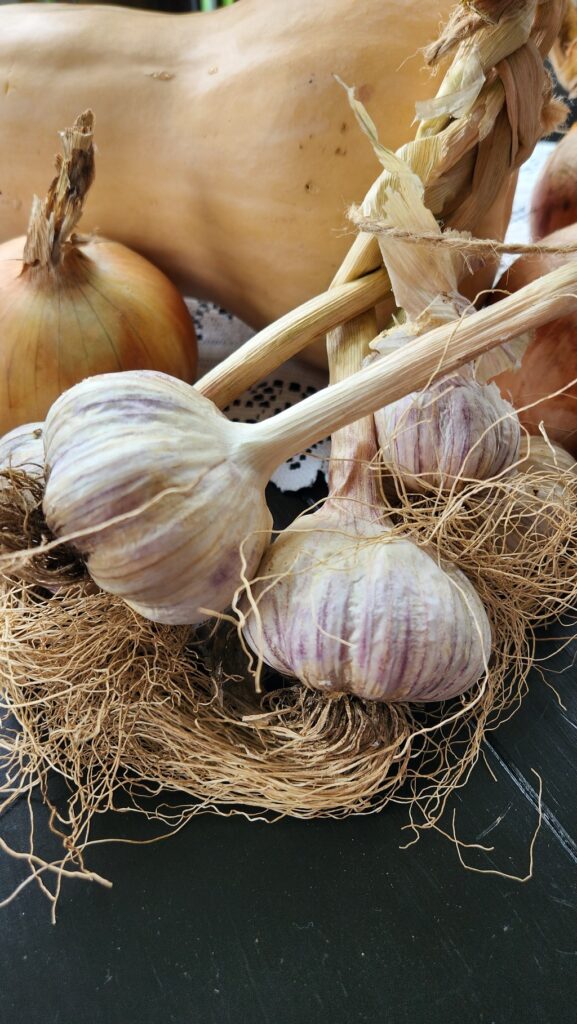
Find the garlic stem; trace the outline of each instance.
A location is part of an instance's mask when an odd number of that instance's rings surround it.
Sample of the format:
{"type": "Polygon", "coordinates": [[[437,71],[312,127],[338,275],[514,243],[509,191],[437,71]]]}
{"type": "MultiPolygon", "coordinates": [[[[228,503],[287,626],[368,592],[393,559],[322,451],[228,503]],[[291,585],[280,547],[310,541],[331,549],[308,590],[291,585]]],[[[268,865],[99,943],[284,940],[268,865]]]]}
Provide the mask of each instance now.
{"type": "Polygon", "coordinates": [[[453,323],[442,325],[417,339],[413,343],[366,367],[348,379],[332,385],[273,418],[251,426],[251,445],[254,449],[254,459],[272,472],[286,458],[328,435],[337,428],[369,414],[381,407],[425,386],[493,348],[548,321],[570,313],[577,308],[577,264],[568,264],[548,274],[495,304],[453,323]]]}
{"type": "MultiPolygon", "coordinates": [[[[327,291],[303,304],[262,330],[214,368],[196,383],[195,388],[222,408],[249,387],[317,338],[334,328],[345,319],[353,317],[374,306],[388,295],[390,286],[386,272],[381,268],[358,279],[327,291]]],[[[391,313],[395,303],[391,298],[391,313]]]]}
{"type": "MultiPolygon", "coordinates": [[[[350,497],[369,514],[378,509],[379,501],[376,481],[369,464],[377,455],[377,445],[373,415],[368,415],[335,431],[332,435],[328,477],[329,501],[334,498],[350,497]]],[[[337,384],[348,379],[362,368],[364,359],[369,350],[368,345],[376,332],[376,315],[373,308],[330,333],[327,338],[327,349],[331,384],[337,384]]]]}
{"type": "MultiPolygon", "coordinates": [[[[443,184],[443,207],[448,209],[463,183],[456,178],[451,182],[450,175],[459,161],[480,142],[480,122],[483,122],[483,138],[487,138],[487,116],[489,112],[494,125],[505,103],[505,92],[500,82],[484,87],[472,109],[465,114],[452,120],[447,117],[433,119],[420,124],[415,140],[400,148],[397,153],[420,177],[426,188],[436,188],[443,184]],[[493,102],[486,102],[489,91],[493,102]]],[[[437,92],[438,99],[454,88],[456,81],[462,78],[464,68],[473,59],[485,75],[499,62],[516,52],[529,38],[536,8],[536,0],[516,5],[512,14],[501,17],[496,25],[488,21],[472,33],[468,32],[461,42],[437,92]]],[[[381,261],[375,239],[364,233],[359,233],[333,280],[333,284],[342,284],[379,266],[381,261]]],[[[510,169],[507,166],[505,174],[493,175],[493,194],[496,195],[510,169]]],[[[440,215],[443,211],[426,196],[424,201],[440,215]]],[[[469,223],[460,226],[470,230],[474,225],[469,223]]],[[[451,227],[451,218],[447,217],[445,222],[451,227]]],[[[548,16],[553,20],[555,12],[551,11],[548,16]]],[[[475,188],[472,180],[469,188],[475,188]]]]}

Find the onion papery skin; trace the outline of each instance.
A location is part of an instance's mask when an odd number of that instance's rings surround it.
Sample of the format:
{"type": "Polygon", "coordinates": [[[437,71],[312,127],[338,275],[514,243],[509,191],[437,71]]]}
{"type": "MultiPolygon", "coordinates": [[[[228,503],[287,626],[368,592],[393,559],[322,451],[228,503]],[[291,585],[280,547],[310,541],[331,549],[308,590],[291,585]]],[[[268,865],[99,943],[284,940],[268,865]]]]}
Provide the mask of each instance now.
{"type": "Polygon", "coordinates": [[[376,521],[340,519],[333,507],[302,518],[282,533],[267,551],[259,568],[258,579],[251,588],[258,605],[258,615],[251,613],[247,600],[242,606],[247,618],[243,630],[245,639],[256,655],[283,675],[297,677],[303,684],[326,693],[351,693],[365,699],[390,702],[411,701],[437,701],[466,692],[484,673],[491,650],[491,629],[481,601],[466,576],[453,566],[439,565],[431,555],[411,541],[395,535],[376,521]]]}
{"type": "Polygon", "coordinates": [[[73,237],[73,241],[62,244],[59,261],[52,265],[27,266],[23,263],[24,237],[0,245],[0,430],[2,434],[23,423],[42,420],[59,394],[88,376],[130,369],[156,369],[192,383],[195,377],[197,360],[196,339],[193,324],[183,299],[171,282],[150,262],[119,243],[102,239],[73,237]]]}

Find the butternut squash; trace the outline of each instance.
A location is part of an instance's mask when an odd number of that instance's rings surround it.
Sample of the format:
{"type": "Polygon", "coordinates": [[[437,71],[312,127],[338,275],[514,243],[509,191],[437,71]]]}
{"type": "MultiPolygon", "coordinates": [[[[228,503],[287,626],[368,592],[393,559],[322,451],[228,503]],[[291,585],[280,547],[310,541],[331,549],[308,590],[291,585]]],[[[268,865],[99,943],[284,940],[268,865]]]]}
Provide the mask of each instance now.
{"type": "MultiPolygon", "coordinates": [[[[110,7],[40,4],[0,6],[0,241],[24,232],[32,194],[44,188],[47,164],[57,149],[57,129],[88,105],[95,111],[98,140],[98,178],[88,200],[81,230],[94,230],[131,246],[158,265],[187,293],[214,299],[257,328],[327,288],[353,237],[345,214],[349,203],[360,200],[380,170],[367,140],[359,135],[345,95],[332,76],[336,73],[355,86],[376,122],[382,140],[393,149],[412,137],[415,102],[435,93],[430,76],[422,70],[421,46],[433,39],[455,0],[364,0],[359,4],[348,0],[245,0],[209,14],[172,15],[110,7]]],[[[502,235],[508,215],[508,196],[481,233],[502,235]]]]}

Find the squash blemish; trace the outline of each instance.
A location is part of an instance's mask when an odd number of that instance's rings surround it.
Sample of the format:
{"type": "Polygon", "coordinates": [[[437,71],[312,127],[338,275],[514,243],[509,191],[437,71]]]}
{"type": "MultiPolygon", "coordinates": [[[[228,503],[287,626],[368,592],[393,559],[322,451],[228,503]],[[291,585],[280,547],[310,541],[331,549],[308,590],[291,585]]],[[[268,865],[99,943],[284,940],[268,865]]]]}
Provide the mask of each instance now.
{"type": "Polygon", "coordinates": [[[156,72],[149,73],[148,76],[155,80],[164,81],[169,81],[175,78],[175,74],[170,72],[164,71],[154,71],[156,72]]]}

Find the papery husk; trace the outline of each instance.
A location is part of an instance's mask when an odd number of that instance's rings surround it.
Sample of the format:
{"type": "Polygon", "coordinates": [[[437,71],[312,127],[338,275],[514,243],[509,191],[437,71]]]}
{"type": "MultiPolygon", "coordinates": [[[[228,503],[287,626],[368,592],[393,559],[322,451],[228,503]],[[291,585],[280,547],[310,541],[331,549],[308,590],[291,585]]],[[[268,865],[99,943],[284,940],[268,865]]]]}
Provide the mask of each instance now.
{"type": "Polygon", "coordinates": [[[56,888],[46,888],[47,862],[31,861],[30,880],[38,880],[55,902],[62,878],[76,870],[91,876],[85,861],[95,815],[118,806],[140,812],[173,830],[198,813],[239,814],[258,819],[334,817],[376,812],[391,802],[407,804],[407,820],[418,830],[438,824],[450,793],[466,780],[481,751],[483,736],[514,712],[525,691],[528,672],[535,659],[534,629],[542,623],[575,617],[577,590],[575,477],[571,470],[545,468],[532,475],[548,491],[547,506],[535,510],[549,517],[553,527],[546,544],[527,533],[513,551],[502,541],[515,505],[515,483],[510,480],[470,484],[459,493],[409,499],[397,480],[399,497],[392,512],[396,530],[457,564],[474,583],[492,623],[494,650],[488,673],[465,696],[424,709],[418,705],[378,705],[349,696],[329,697],[270,677],[265,694],[257,695],[232,626],[224,621],[213,632],[153,624],[136,614],[121,601],[98,590],[86,576],[82,564],[65,548],[56,547],[23,564],[16,554],[47,536],[40,510],[42,484],[18,471],[4,474],[7,486],[0,489],[0,526],[3,550],[16,552],[12,569],[3,571],[1,594],[3,628],[0,647],[3,718],[17,721],[14,730],[5,725],[1,747],[5,779],[0,810],[6,810],[17,798],[39,790],[52,812],[52,829],[61,837],[65,852],[55,865],[56,888]],[[52,804],[48,786],[53,771],[65,779],[69,802],[52,804]],[[571,502],[551,500],[551,472],[556,484],[572,495],[571,502]]]}

